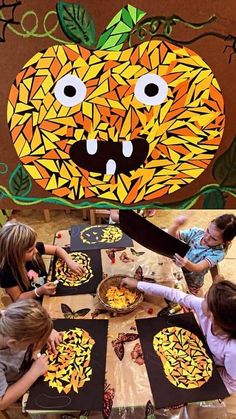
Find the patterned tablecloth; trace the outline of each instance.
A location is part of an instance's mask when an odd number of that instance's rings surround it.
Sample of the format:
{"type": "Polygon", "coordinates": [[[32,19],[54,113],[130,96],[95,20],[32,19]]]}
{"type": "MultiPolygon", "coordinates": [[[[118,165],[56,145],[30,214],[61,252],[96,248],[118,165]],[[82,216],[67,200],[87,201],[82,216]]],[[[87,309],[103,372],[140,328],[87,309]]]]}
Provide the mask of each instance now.
{"type": "MultiPolygon", "coordinates": [[[[99,311],[101,307],[96,296],[88,294],[79,295],[51,297],[45,296],[43,304],[53,318],[63,318],[62,303],[70,307],[72,319],[75,312],[82,309],[89,310],[83,318],[109,319],[106,365],[105,388],[105,411],[101,413],[91,413],[89,418],[114,418],[118,417],[125,419],[131,417],[136,419],[148,417],[152,412],[153,399],[145,365],[143,359],[141,348],[136,329],[135,319],[157,316],[158,312],[166,306],[166,302],[158,297],[146,297],[142,304],[134,311],[128,314],[115,316],[111,313],[99,311]],[[108,414],[112,406],[112,413],[108,414]]],[[[109,251],[105,249],[101,250],[103,277],[118,274],[133,276],[138,268],[142,268],[144,278],[148,278],[171,287],[177,286],[186,291],[186,285],[182,270],[175,265],[171,259],[159,255],[134,242],[134,247],[120,250],[115,252],[115,263],[112,262],[108,255],[109,251]]],[[[62,246],[69,246],[70,242],[69,231],[64,230],[55,235],[55,244],[62,246]]]]}

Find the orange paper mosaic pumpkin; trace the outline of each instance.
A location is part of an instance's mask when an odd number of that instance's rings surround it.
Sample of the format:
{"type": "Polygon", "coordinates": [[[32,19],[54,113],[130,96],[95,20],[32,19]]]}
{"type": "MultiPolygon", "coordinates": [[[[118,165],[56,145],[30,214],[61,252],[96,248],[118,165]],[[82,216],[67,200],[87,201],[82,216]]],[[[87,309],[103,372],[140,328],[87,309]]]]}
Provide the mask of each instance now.
{"type": "Polygon", "coordinates": [[[81,231],[80,236],[81,241],[86,244],[107,243],[115,243],[121,239],[123,235],[123,234],[120,228],[116,226],[112,225],[105,226],[101,225],[95,225],[97,226],[92,226],[86,227],[81,231]]]}
{"type": "Polygon", "coordinates": [[[72,260],[83,266],[83,272],[82,276],[79,276],[78,273],[72,271],[68,266],[65,261],[59,258],[55,264],[55,278],[65,286],[70,287],[80,286],[90,281],[93,276],[93,272],[91,266],[91,260],[87,254],[82,252],[70,252],[70,256],[72,260]]]}
{"type": "Polygon", "coordinates": [[[161,360],[166,378],[175,386],[184,389],[192,389],[201,387],[211,378],[213,369],[213,363],[207,354],[202,342],[194,333],[179,327],[169,327],[162,330],[155,335],[153,339],[153,347],[157,354],[161,360]]]}
{"type": "Polygon", "coordinates": [[[24,168],[44,190],[60,197],[74,201],[103,201],[128,205],[156,201],[161,197],[171,194],[190,183],[202,174],[211,161],[219,146],[223,133],[225,119],[223,98],[217,81],[209,66],[192,50],[153,39],[122,51],[90,50],[77,45],[56,45],[34,55],[24,66],[17,76],[10,90],[7,113],[9,127],[15,149],[24,168]]]}
{"type": "Polygon", "coordinates": [[[90,381],[92,374],[92,367],[90,366],[91,354],[92,349],[95,343],[94,339],[89,334],[86,330],[76,327],[75,329],[71,329],[63,332],[63,340],[57,347],[57,354],[52,353],[52,351],[48,351],[48,359],[49,361],[48,370],[44,377],[44,381],[48,382],[49,387],[57,389],[59,393],[63,392],[67,394],[72,390],[77,393],[86,383],[90,381]]]}

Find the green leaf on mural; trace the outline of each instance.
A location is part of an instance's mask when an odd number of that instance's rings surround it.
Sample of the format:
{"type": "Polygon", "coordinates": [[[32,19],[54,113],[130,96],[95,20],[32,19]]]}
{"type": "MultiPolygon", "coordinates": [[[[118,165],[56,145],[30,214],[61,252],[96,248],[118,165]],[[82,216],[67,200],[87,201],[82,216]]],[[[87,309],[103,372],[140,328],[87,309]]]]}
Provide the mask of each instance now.
{"type": "Polygon", "coordinates": [[[121,9],[114,17],[108,25],[105,30],[101,35],[98,41],[97,45],[97,49],[118,51],[121,50],[132,29],[134,28],[137,23],[146,13],[139,9],[131,5],[127,5],[127,6],[121,9]]]}
{"type": "Polygon", "coordinates": [[[85,9],[81,6],[75,3],[69,3],[61,1],[56,5],[58,18],[63,31],[68,38],[77,43],[79,43],[87,47],[90,47],[95,44],[96,40],[95,29],[95,25],[93,20],[85,9]]]}
{"type": "Polygon", "coordinates": [[[32,183],[30,178],[28,174],[20,163],[19,163],[15,169],[12,173],[9,180],[9,188],[12,194],[16,196],[27,196],[31,190],[32,186],[32,183]]]}
{"type": "Polygon", "coordinates": [[[217,159],[213,166],[212,173],[214,177],[219,184],[223,186],[236,186],[236,136],[228,149],[217,159]]]}
{"type": "Polygon", "coordinates": [[[223,194],[220,190],[215,189],[208,193],[204,194],[204,201],[202,207],[204,209],[220,209],[224,208],[225,204],[225,198],[223,194]]]}

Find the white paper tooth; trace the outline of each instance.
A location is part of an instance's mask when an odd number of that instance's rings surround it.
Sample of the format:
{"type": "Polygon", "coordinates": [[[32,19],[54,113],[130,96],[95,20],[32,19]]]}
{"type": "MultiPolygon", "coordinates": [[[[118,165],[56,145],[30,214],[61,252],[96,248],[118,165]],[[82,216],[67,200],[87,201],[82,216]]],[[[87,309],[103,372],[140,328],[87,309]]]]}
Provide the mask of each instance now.
{"type": "Polygon", "coordinates": [[[106,164],[106,174],[111,175],[113,175],[115,173],[116,169],[116,163],[113,159],[109,159],[106,164]]]}
{"type": "Polygon", "coordinates": [[[97,140],[86,140],[86,145],[87,153],[91,155],[92,155],[96,154],[97,150],[97,140]]]}
{"type": "Polygon", "coordinates": [[[123,141],[122,144],[122,151],[124,156],[126,157],[130,157],[132,155],[133,149],[133,145],[131,141],[123,141]]]}

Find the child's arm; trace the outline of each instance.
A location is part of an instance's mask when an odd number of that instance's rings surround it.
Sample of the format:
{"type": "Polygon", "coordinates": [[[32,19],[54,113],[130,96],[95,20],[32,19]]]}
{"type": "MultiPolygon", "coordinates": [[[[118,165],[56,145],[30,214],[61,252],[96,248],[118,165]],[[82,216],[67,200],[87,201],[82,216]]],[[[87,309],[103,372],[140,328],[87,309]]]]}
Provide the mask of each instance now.
{"type": "Polygon", "coordinates": [[[236,365],[235,361],[236,353],[236,349],[234,340],[230,341],[229,340],[225,351],[224,364],[223,368],[222,366],[218,367],[218,371],[226,387],[230,394],[235,393],[236,385],[236,365]]]}
{"type": "Polygon", "coordinates": [[[181,257],[178,253],[174,254],[173,260],[178,267],[183,267],[187,269],[188,271],[193,272],[199,273],[207,269],[211,266],[208,260],[206,259],[203,260],[197,263],[195,263],[191,262],[188,258],[184,257],[181,257]]]}
{"type": "Polygon", "coordinates": [[[51,295],[55,294],[56,290],[56,286],[52,283],[45,283],[45,284],[41,286],[36,289],[37,295],[36,294],[34,290],[26,291],[27,292],[22,292],[19,286],[9,287],[11,288],[5,288],[6,293],[9,295],[13,302],[14,302],[21,299],[34,298],[34,299],[39,297],[43,295],[51,295]]]}
{"type": "Polygon", "coordinates": [[[59,246],[49,245],[44,245],[45,249],[45,254],[51,255],[55,255],[59,258],[63,260],[67,264],[68,268],[77,273],[81,276],[84,272],[84,270],[83,266],[72,260],[69,254],[63,248],[59,246]]]}
{"type": "Polygon", "coordinates": [[[224,364],[225,369],[228,375],[235,380],[236,380],[236,364],[235,362],[236,352],[234,347],[234,352],[230,353],[226,353],[224,364]]]}
{"type": "Polygon", "coordinates": [[[18,400],[31,386],[35,382],[39,376],[43,375],[47,371],[48,365],[48,357],[44,354],[34,362],[29,370],[15,383],[7,387],[5,394],[0,398],[0,411],[7,409],[10,405],[18,400]]]}
{"type": "Polygon", "coordinates": [[[178,235],[179,237],[178,231],[181,226],[185,224],[188,219],[188,217],[184,215],[177,217],[174,221],[172,225],[168,228],[167,232],[171,235],[177,238],[179,238],[178,235]]]}
{"type": "Polygon", "coordinates": [[[114,209],[110,209],[110,217],[113,222],[118,223],[119,221],[119,210],[114,209]]]}
{"type": "Polygon", "coordinates": [[[122,285],[124,285],[131,289],[135,288],[150,295],[156,295],[160,296],[169,300],[183,305],[188,308],[195,309],[199,308],[199,305],[201,305],[202,299],[191,294],[188,294],[179,290],[165,286],[157,284],[149,283],[141,281],[138,281],[133,278],[124,278],[122,281],[122,285]]]}

